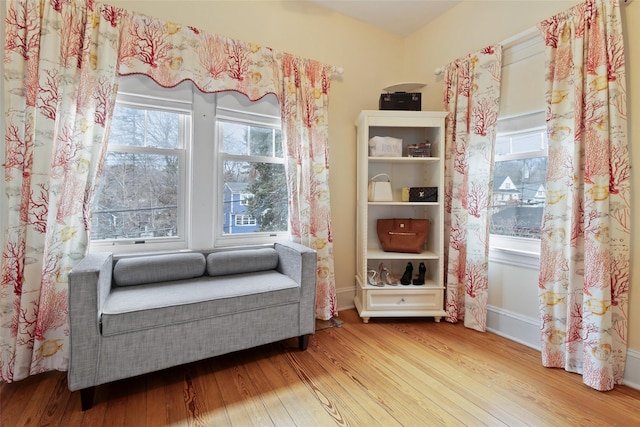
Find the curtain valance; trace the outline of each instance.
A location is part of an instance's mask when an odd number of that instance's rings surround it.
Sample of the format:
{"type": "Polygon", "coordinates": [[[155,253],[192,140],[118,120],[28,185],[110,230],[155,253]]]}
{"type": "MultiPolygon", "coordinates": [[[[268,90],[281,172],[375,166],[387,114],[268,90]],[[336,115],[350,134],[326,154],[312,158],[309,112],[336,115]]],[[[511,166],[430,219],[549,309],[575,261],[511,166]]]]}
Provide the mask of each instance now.
{"type": "MultiPolygon", "coordinates": [[[[102,7],[102,20],[106,20],[113,26],[120,26],[121,33],[118,51],[118,75],[123,76],[135,74],[142,74],[151,78],[159,85],[165,87],[173,87],[189,79],[200,91],[209,93],[221,91],[232,90],[242,93],[254,102],[270,93],[276,94],[282,104],[283,90],[282,84],[283,62],[289,57],[295,56],[266,47],[206,32],[190,26],[160,20],[152,17],[111,6],[102,7]]],[[[335,67],[307,59],[295,58],[322,71],[323,78],[329,80],[335,67]]],[[[323,89],[328,90],[328,85],[324,85],[323,89]]]]}
{"type": "Polygon", "coordinates": [[[163,21],[132,12],[120,11],[113,14],[123,20],[118,67],[118,75],[145,74],[163,87],[173,87],[186,80],[191,80],[202,92],[214,92],[231,89],[242,93],[254,101],[269,93],[280,94],[278,83],[281,79],[277,63],[274,59],[275,52],[268,48],[201,31],[193,27],[163,21]]]}

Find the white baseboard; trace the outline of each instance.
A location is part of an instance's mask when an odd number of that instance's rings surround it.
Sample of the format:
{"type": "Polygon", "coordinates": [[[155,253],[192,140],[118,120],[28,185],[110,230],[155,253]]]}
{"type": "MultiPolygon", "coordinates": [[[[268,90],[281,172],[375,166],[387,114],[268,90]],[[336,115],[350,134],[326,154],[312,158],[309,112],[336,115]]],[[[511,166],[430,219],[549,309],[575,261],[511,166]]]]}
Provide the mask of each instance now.
{"type": "Polygon", "coordinates": [[[541,350],[540,339],[540,329],[538,319],[526,316],[497,307],[492,306],[488,306],[487,313],[487,330],[493,333],[537,350],[541,350]]]}
{"type": "Polygon", "coordinates": [[[348,287],[336,288],[337,304],[338,311],[350,309],[355,307],[354,303],[355,291],[355,286],[348,287]]]}
{"type": "Polygon", "coordinates": [[[632,349],[627,349],[627,357],[625,366],[625,370],[623,378],[623,383],[627,386],[635,389],[640,390],[640,351],[632,349]]]}

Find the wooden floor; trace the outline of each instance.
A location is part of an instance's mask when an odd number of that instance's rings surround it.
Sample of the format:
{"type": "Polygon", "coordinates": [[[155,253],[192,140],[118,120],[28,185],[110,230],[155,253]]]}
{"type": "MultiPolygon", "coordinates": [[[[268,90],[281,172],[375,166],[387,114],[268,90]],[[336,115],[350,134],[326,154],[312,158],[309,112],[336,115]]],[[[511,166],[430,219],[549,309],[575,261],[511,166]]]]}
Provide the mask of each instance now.
{"type": "Polygon", "coordinates": [[[362,323],[353,309],[340,313],[344,326],[316,331],[306,352],[298,352],[295,339],[97,387],[94,409],[81,413],[79,392],[71,393],[67,390],[65,373],[55,371],[11,384],[0,384],[0,426],[218,426],[435,426],[439,425],[538,426],[635,426],[640,425],[640,392],[621,385],[611,392],[601,393],[584,386],[579,375],[541,367],[539,352],[489,333],[478,333],[457,325],[425,319],[372,319],[369,324],[362,323]]]}

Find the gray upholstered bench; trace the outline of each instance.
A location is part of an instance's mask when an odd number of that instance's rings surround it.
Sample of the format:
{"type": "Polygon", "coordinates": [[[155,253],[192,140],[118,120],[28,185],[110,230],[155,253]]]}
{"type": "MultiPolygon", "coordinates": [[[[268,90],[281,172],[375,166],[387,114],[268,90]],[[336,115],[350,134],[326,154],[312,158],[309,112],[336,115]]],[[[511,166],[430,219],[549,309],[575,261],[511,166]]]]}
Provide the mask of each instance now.
{"type": "Polygon", "coordinates": [[[69,305],[71,349],[67,385],[71,391],[80,390],[83,410],[92,407],[95,386],[117,380],[298,336],[300,351],[307,348],[309,337],[315,330],[316,252],[308,248],[291,242],[280,242],[271,247],[256,249],[242,249],[218,252],[189,252],[131,257],[117,259],[110,253],[90,253],[71,272],[69,278],[69,305]]]}

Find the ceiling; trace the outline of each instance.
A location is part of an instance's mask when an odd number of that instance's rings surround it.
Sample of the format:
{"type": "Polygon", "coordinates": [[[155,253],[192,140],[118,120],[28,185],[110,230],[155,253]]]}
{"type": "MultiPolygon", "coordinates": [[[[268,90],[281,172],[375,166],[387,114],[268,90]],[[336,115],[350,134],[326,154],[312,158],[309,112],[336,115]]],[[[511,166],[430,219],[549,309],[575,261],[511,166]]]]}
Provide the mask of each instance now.
{"type": "Polygon", "coordinates": [[[462,1],[463,0],[309,0],[334,11],[370,24],[387,31],[403,36],[409,35],[462,1]]]}

